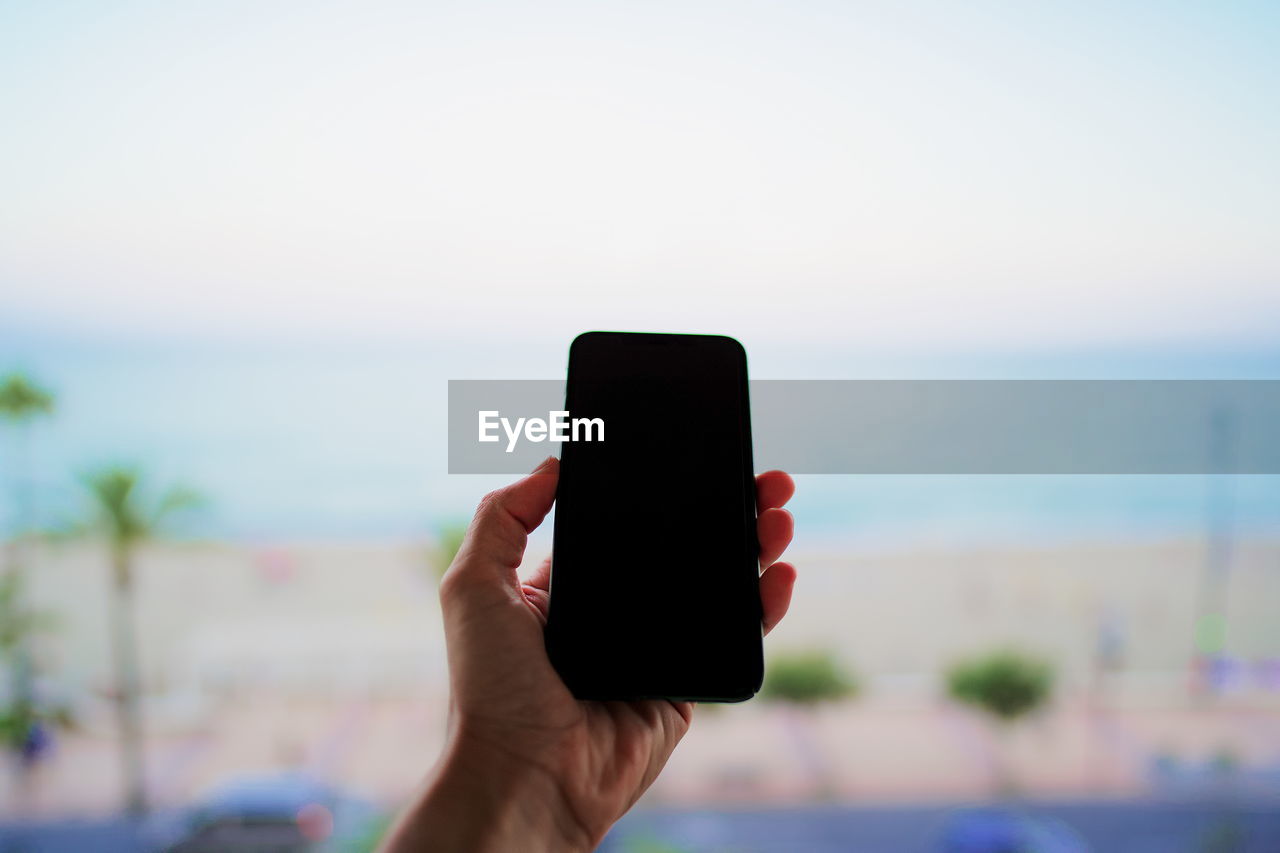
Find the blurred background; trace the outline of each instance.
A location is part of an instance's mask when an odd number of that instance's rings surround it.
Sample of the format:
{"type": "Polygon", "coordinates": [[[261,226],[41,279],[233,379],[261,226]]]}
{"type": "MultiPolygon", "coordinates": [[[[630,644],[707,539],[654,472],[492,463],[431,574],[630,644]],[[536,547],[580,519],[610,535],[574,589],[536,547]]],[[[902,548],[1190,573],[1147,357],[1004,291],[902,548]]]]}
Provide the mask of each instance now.
{"type": "MultiPolygon", "coordinates": [[[[68,3],[0,3],[0,529],[5,545],[0,573],[0,851],[369,850],[431,765],[442,740],[447,688],[435,585],[478,498],[503,479],[445,474],[446,379],[562,377],[570,338],[584,329],[719,332],[744,341],[755,378],[1280,378],[1280,8],[1266,3],[271,3],[68,3]]],[[[767,641],[771,671],[762,697],[740,706],[706,707],[659,782],[604,843],[610,851],[1277,851],[1280,841],[1280,477],[802,477],[794,504],[799,582],[790,617],[767,641]]],[[[549,552],[549,527],[533,537],[530,560],[549,552]]],[[[1230,460],[1229,433],[1205,453],[1230,460]]]]}

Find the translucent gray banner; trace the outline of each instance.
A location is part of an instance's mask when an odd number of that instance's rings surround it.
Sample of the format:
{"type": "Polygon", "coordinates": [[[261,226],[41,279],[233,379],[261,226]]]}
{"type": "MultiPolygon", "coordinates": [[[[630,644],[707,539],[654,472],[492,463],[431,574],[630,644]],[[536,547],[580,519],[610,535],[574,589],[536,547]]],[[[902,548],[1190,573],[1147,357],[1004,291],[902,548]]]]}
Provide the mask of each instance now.
{"type": "MultiPolygon", "coordinates": [[[[750,383],[756,470],[779,468],[800,474],[1280,474],[1280,380],[1101,381],[1085,380],[976,381],[756,380],[750,383]]],[[[451,380],[448,387],[449,473],[522,473],[560,450],[551,433],[571,434],[571,418],[552,414],[564,409],[563,380],[451,380]],[[541,420],[548,427],[539,441],[539,428],[512,430],[520,418],[541,420]],[[488,441],[480,441],[482,411],[486,415],[488,441]]]]}

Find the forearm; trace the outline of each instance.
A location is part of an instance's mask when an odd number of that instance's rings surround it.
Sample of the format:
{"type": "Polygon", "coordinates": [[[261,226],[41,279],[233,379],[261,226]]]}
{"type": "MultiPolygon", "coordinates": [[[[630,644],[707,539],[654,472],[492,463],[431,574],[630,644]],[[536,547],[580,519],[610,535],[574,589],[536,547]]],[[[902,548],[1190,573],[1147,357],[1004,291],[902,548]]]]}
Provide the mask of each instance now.
{"type": "Polygon", "coordinates": [[[436,853],[440,851],[466,851],[472,853],[506,853],[511,850],[532,853],[587,853],[592,845],[583,841],[572,819],[558,804],[551,779],[526,767],[513,766],[472,747],[465,746],[452,739],[422,791],[402,815],[381,846],[381,853],[436,853]]]}

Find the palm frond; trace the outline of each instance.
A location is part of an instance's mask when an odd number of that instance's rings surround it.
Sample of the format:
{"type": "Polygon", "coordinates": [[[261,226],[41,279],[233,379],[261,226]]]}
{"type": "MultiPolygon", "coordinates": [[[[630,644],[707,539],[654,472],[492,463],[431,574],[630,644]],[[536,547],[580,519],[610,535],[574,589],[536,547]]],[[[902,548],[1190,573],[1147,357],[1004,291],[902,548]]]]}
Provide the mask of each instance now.
{"type": "Polygon", "coordinates": [[[16,422],[24,421],[38,415],[51,413],[54,405],[54,398],[51,392],[38,386],[22,373],[15,372],[10,374],[0,381],[0,416],[16,422]]]}
{"type": "Polygon", "coordinates": [[[82,480],[94,502],[99,523],[104,531],[113,542],[123,545],[145,538],[151,534],[151,527],[137,505],[137,495],[140,475],[136,468],[124,466],[108,466],[86,474],[82,480]]]}
{"type": "Polygon", "coordinates": [[[205,495],[192,487],[182,485],[178,485],[171,488],[163,494],[158,503],[155,512],[155,518],[157,522],[168,515],[201,508],[207,505],[208,501],[205,495]]]}

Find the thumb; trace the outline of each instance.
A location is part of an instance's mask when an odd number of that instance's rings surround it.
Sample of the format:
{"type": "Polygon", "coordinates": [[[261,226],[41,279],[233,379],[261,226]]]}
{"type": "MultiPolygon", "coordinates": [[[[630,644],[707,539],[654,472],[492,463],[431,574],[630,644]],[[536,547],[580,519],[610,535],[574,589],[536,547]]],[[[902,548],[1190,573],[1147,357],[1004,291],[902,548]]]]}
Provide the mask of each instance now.
{"type": "Polygon", "coordinates": [[[558,479],[559,463],[555,457],[548,457],[525,478],[488,494],[481,501],[456,557],[445,576],[454,575],[454,583],[468,584],[472,581],[485,584],[498,582],[518,588],[515,571],[522,561],[528,534],[539,526],[551,508],[554,501],[558,479]]]}

